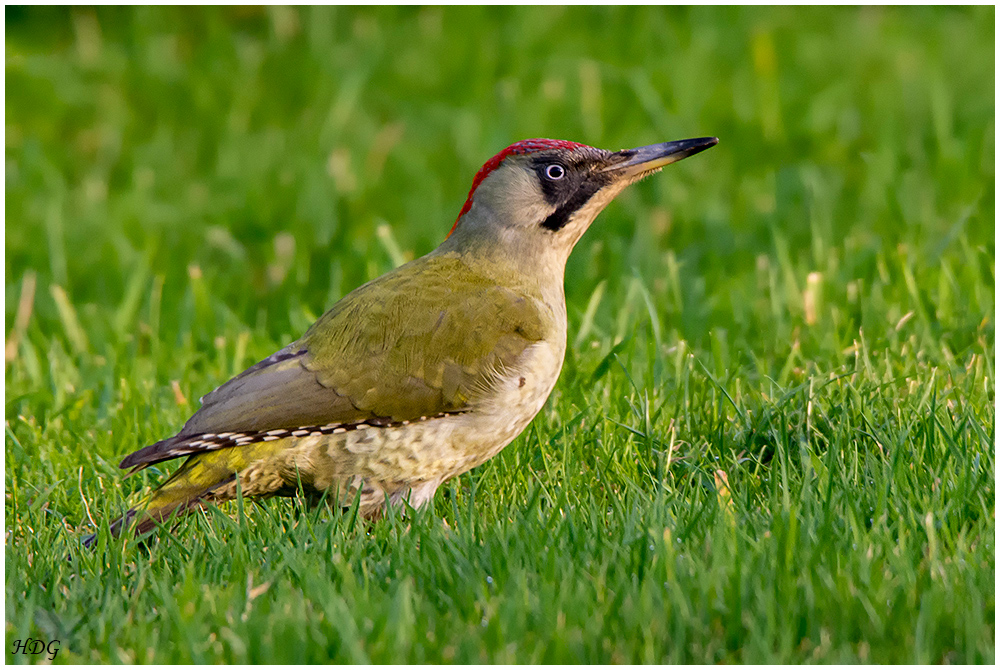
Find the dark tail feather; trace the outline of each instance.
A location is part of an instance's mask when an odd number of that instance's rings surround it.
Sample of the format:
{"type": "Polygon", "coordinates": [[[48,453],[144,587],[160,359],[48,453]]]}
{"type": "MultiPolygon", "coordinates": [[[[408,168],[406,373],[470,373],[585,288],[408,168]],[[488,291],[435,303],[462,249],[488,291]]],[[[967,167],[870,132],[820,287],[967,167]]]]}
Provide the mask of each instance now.
{"type": "MultiPolygon", "coordinates": [[[[136,513],[136,510],[133,508],[112,522],[110,526],[110,530],[112,537],[118,537],[125,526],[129,523],[136,513]]],[[[83,546],[88,549],[93,549],[96,544],[98,537],[98,533],[93,533],[83,538],[83,546]]]]}
{"type": "MultiPolygon", "coordinates": [[[[187,513],[193,508],[200,506],[202,502],[200,498],[186,503],[170,506],[165,506],[151,509],[140,506],[130,509],[111,523],[109,528],[111,536],[115,538],[119,537],[126,528],[132,527],[137,538],[152,531],[159,525],[167,521],[172,517],[179,517],[187,513]],[[134,520],[139,516],[138,521],[134,520]]],[[[98,533],[92,533],[83,539],[84,548],[91,549],[97,544],[98,533]]]]}

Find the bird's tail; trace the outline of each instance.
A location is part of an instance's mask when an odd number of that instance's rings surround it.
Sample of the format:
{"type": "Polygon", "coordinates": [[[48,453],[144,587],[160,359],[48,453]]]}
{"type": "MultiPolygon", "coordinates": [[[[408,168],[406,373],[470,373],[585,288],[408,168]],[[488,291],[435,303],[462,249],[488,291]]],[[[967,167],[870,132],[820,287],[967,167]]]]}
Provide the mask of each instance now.
{"type": "MultiPolygon", "coordinates": [[[[132,528],[137,536],[148,533],[172,517],[178,517],[202,506],[207,501],[219,501],[235,498],[237,475],[250,464],[273,455],[277,447],[277,441],[269,441],[192,454],[168,479],[110,525],[111,534],[117,538],[126,528],[132,528]]],[[[84,539],[84,544],[90,548],[96,543],[97,535],[93,534],[84,539]]]]}

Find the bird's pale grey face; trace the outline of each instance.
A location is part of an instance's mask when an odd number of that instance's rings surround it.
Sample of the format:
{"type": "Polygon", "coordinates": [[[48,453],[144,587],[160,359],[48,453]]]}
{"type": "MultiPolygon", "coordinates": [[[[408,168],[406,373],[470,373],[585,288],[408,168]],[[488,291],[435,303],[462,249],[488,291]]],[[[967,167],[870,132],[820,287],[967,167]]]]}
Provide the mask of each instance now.
{"type": "Polygon", "coordinates": [[[561,267],[577,242],[603,208],[627,186],[671,163],[713,146],[718,141],[714,138],[700,138],[613,152],[573,143],[549,140],[530,140],[513,145],[486,164],[477,177],[472,191],[454,230],[455,244],[485,242],[503,249],[511,255],[561,267]],[[521,145],[543,148],[522,152],[516,150],[521,145]]]}
{"type": "MultiPolygon", "coordinates": [[[[476,189],[468,218],[477,227],[483,224],[493,227],[500,236],[522,240],[535,247],[559,248],[566,255],[597,215],[626,184],[618,184],[611,174],[603,171],[612,161],[613,152],[582,146],[574,149],[555,149],[507,157],[476,189]]],[[[467,223],[463,220],[459,225],[459,231],[467,223]]]]}

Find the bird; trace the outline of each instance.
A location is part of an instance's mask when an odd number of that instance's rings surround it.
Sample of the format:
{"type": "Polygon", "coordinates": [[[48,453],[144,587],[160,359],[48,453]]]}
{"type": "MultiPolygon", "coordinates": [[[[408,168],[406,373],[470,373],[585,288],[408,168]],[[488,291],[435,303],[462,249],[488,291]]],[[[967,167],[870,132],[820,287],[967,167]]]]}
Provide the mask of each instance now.
{"type": "Polygon", "coordinates": [[[136,535],[145,535],[161,523],[207,505],[243,497],[250,499],[307,494],[375,521],[391,506],[419,508],[431,500],[442,483],[483,463],[513,441],[539,412],[555,385],[563,363],[568,333],[563,272],[569,255],[596,217],[624,188],[672,163],[717,145],[716,137],[701,137],[611,152],[568,140],[526,139],[508,146],[483,164],[448,235],[435,250],[351,291],[326,312],[300,338],[203,396],[201,406],[175,435],[128,454],[119,465],[131,475],[157,463],[184,457],[181,467],[109,526],[115,537],[130,526],[136,535]]]}

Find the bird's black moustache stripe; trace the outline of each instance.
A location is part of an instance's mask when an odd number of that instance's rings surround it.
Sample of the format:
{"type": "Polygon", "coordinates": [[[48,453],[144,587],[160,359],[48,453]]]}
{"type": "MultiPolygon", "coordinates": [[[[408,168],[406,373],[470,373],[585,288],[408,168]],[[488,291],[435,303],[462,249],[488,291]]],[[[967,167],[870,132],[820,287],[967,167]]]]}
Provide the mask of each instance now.
{"type": "Polygon", "coordinates": [[[588,202],[593,195],[605,185],[605,181],[593,178],[582,183],[569,199],[563,203],[540,224],[546,229],[555,232],[563,228],[568,222],[571,216],[588,202]]]}

